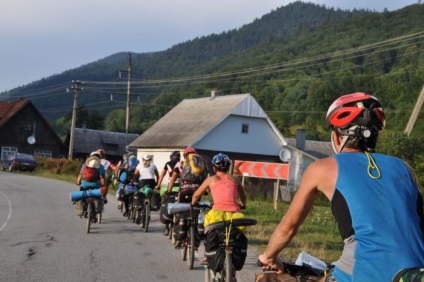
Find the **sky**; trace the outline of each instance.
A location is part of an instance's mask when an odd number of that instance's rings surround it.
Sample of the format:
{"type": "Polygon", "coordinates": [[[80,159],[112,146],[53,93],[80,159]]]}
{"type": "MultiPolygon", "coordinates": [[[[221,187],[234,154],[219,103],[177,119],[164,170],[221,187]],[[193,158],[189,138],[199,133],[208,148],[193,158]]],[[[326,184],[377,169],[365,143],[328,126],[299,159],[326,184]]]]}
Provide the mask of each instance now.
{"type": "MultiPolygon", "coordinates": [[[[0,93],[93,62],[119,52],[127,52],[140,53],[166,50],[174,45],[207,35],[220,33],[241,27],[278,8],[295,1],[290,0],[120,0],[0,0],[0,93]]],[[[418,2],[417,0],[306,0],[304,1],[341,9],[368,9],[374,11],[393,11],[418,2]]]]}

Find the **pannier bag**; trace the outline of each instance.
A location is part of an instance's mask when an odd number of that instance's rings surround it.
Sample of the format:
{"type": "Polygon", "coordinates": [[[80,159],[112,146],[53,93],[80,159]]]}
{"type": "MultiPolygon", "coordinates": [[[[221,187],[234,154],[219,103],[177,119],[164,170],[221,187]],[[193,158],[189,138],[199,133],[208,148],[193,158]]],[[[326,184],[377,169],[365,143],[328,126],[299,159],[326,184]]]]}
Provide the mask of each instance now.
{"type": "Polygon", "coordinates": [[[185,239],[187,235],[188,227],[188,223],[186,219],[186,218],[188,214],[185,211],[184,213],[178,214],[176,216],[176,220],[174,225],[173,234],[174,237],[177,241],[181,241],[185,239]]]}
{"type": "MultiPolygon", "coordinates": [[[[216,272],[222,271],[223,264],[225,259],[225,229],[221,228],[210,231],[206,233],[205,248],[205,254],[207,258],[208,262],[209,268],[216,272]]],[[[238,271],[242,269],[244,265],[247,256],[247,252],[248,240],[246,236],[236,228],[232,228],[230,232],[230,239],[229,243],[232,247],[232,260],[235,270],[238,271]]]]}
{"type": "Polygon", "coordinates": [[[75,202],[75,212],[77,216],[81,217],[83,215],[84,207],[84,203],[86,202],[82,201],[79,201],[75,202]]]}
{"type": "Polygon", "coordinates": [[[144,205],[145,197],[143,193],[138,191],[134,193],[133,198],[134,209],[137,211],[141,211],[143,209],[144,205]]]}
{"type": "Polygon", "coordinates": [[[124,193],[125,195],[129,195],[135,193],[137,190],[138,192],[138,187],[134,185],[130,185],[128,184],[129,185],[125,185],[124,189],[124,193]]]}
{"type": "Polygon", "coordinates": [[[150,206],[152,211],[159,211],[159,210],[161,206],[161,197],[159,192],[154,191],[151,198],[151,206],[150,206]]]}
{"type": "Polygon", "coordinates": [[[167,196],[169,197],[165,197],[161,205],[160,210],[160,221],[164,224],[168,224],[172,223],[173,217],[173,215],[168,212],[168,204],[171,203],[175,203],[176,199],[176,197],[174,196],[167,196]]]}

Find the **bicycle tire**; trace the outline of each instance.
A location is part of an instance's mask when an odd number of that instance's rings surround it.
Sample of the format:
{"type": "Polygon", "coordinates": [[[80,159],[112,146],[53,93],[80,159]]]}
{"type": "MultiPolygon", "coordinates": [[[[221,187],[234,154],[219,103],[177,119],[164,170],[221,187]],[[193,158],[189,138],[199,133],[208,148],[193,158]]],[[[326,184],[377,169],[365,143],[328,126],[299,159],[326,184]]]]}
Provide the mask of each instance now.
{"type": "Polygon", "coordinates": [[[97,213],[97,223],[100,224],[102,219],[102,212],[98,212],[100,213],[97,213]]]}
{"type": "Polygon", "coordinates": [[[171,222],[169,225],[169,232],[168,237],[171,241],[173,237],[173,225],[171,222]]]}
{"type": "Polygon", "coordinates": [[[212,282],[212,270],[207,266],[205,266],[205,280],[203,281],[208,282],[212,282]]]}
{"type": "Polygon", "coordinates": [[[184,243],[181,249],[181,257],[183,261],[186,261],[187,259],[188,247],[185,241],[184,242],[184,243]]]}
{"type": "Polygon", "coordinates": [[[149,202],[146,202],[145,205],[144,210],[145,208],[145,212],[144,227],[144,232],[148,232],[150,213],[150,206],[149,202]]]}
{"type": "Polygon", "coordinates": [[[132,197],[130,196],[129,195],[128,206],[128,212],[127,219],[130,220],[131,218],[132,209],[133,205],[132,197]]]}
{"type": "Polygon", "coordinates": [[[194,224],[192,223],[190,226],[188,237],[188,258],[187,263],[188,261],[189,270],[192,270],[193,268],[194,262],[194,258],[196,246],[196,233],[197,231],[194,224]]]}
{"type": "Polygon", "coordinates": [[[233,282],[234,270],[232,262],[232,255],[230,252],[226,252],[226,256],[224,265],[225,275],[225,277],[223,274],[224,281],[227,282],[233,282]]]}
{"type": "Polygon", "coordinates": [[[90,232],[91,220],[91,204],[89,200],[87,202],[87,211],[86,209],[87,214],[86,229],[86,233],[89,233],[90,232]]]}

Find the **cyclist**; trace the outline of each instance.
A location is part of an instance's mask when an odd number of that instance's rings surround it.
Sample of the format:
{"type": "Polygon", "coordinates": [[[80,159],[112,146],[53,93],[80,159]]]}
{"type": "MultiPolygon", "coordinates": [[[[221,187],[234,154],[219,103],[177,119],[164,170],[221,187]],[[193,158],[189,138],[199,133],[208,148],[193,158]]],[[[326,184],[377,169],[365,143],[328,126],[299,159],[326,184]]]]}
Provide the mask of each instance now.
{"type": "MultiPolygon", "coordinates": [[[[158,181],[156,186],[155,187],[156,189],[160,189],[163,179],[167,173],[170,180],[172,178],[173,170],[175,166],[180,160],[180,152],[178,151],[172,151],[170,155],[170,161],[167,162],[164,167],[161,173],[158,181]]],[[[166,236],[170,235],[169,234],[169,224],[165,224],[165,229],[163,233],[166,236]]],[[[173,185],[175,186],[179,186],[180,185],[179,181],[175,181],[173,185]]]]}
{"type": "MultiPolygon", "coordinates": [[[[99,149],[96,151],[100,154],[101,158],[101,163],[104,167],[105,171],[105,186],[108,188],[110,183],[112,175],[117,168],[116,166],[105,158],[106,155],[104,150],[103,149],[99,149]]],[[[106,196],[107,196],[106,194],[103,198],[103,199],[104,204],[108,204],[106,203],[108,202],[106,196]]]]}
{"type": "MultiPolygon", "coordinates": [[[[135,172],[131,180],[130,184],[133,185],[138,179],[138,187],[145,187],[146,185],[153,189],[154,189],[156,185],[156,181],[159,177],[158,171],[156,165],[152,161],[152,155],[145,154],[142,158],[142,162],[137,165],[135,172]]],[[[140,224],[142,219],[140,212],[138,210],[138,215],[136,220],[136,224],[140,224]]]]}
{"type": "MultiPolygon", "coordinates": [[[[192,198],[192,194],[197,190],[201,183],[196,183],[182,179],[181,177],[183,173],[183,159],[175,165],[172,176],[170,182],[168,185],[167,195],[172,192],[172,188],[180,181],[181,181],[179,193],[178,198],[178,202],[185,202],[190,203],[192,198]]],[[[187,147],[183,152],[183,156],[184,160],[189,154],[197,154],[197,151],[192,147],[187,147]]]]}
{"type": "Polygon", "coordinates": [[[303,176],[298,190],[287,212],[271,236],[266,250],[258,258],[265,266],[284,272],[278,255],[292,239],[309,212],[320,191],[331,201],[331,209],[338,223],[340,233],[344,242],[344,248],[332,274],[335,281],[390,281],[400,269],[424,266],[424,231],[423,200],[418,190],[418,184],[413,170],[400,159],[374,152],[379,132],[385,125],[385,114],[379,101],[374,97],[365,93],[352,93],[336,99],[328,109],[326,119],[327,127],[332,129],[331,140],[336,155],[318,160],[308,166],[303,176]]]}
{"type": "MultiPolygon", "coordinates": [[[[212,162],[213,168],[215,175],[211,176],[206,179],[192,196],[191,204],[194,205],[199,201],[201,197],[207,190],[209,187],[213,200],[213,209],[207,213],[205,217],[204,225],[207,226],[208,224],[218,220],[243,217],[243,214],[239,213],[241,208],[245,208],[246,204],[246,196],[241,183],[238,178],[229,174],[228,173],[231,161],[227,155],[220,153],[213,157],[212,162]],[[238,197],[240,200],[240,205],[238,202],[238,197]]],[[[206,257],[201,260],[201,264],[207,264],[206,257]]]]}
{"type": "MultiPolygon", "coordinates": [[[[107,187],[105,187],[105,171],[104,167],[101,163],[101,156],[97,151],[93,151],[82,166],[79,174],[77,178],[76,184],[82,188],[79,189],[86,189],[90,187],[92,189],[101,189],[102,196],[107,195],[107,187]]],[[[100,199],[96,199],[95,204],[97,213],[101,211],[103,207],[103,203],[100,199]]],[[[79,201],[79,206],[83,201],[79,201]]]]}

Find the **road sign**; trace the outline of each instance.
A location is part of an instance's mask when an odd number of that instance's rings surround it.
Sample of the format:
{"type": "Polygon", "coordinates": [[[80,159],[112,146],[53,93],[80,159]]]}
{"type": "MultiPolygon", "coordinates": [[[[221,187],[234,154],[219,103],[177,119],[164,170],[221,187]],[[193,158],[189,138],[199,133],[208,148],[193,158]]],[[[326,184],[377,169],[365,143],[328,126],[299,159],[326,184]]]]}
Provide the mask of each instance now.
{"type": "Polygon", "coordinates": [[[289,164],[277,163],[258,162],[246,161],[240,161],[236,160],[234,167],[234,174],[239,175],[251,177],[265,178],[274,179],[282,179],[287,180],[289,173],[289,164]]]}

